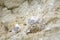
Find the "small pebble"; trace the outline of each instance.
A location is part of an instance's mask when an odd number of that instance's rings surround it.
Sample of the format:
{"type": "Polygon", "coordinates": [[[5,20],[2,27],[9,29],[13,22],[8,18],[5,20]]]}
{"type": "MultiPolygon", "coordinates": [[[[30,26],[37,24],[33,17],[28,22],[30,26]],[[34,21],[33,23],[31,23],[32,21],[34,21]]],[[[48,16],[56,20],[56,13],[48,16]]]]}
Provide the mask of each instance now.
{"type": "Polygon", "coordinates": [[[12,31],[15,32],[17,32],[20,28],[21,27],[17,24],[16,24],[12,31]]]}
{"type": "Polygon", "coordinates": [[[34,24],[38,22],[39,21],[38,17],[32,16],[34,17],[32,17],[28,20],[28,24],[34,24]]]}

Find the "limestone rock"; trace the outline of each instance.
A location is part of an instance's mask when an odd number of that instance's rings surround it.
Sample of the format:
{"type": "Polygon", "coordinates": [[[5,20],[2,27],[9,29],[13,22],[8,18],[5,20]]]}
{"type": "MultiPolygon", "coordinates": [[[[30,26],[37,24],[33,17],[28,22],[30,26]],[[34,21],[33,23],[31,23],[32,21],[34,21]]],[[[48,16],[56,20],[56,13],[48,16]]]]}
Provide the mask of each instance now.
{"type": "Polygon", "coordinates": [[[1,0],[0,3],[1,7],[0,5],[0,40],[60,40],[60,1],[58,0],[3,0],[5,1],[1,0]],[[31,19],[31,20],[28,19],[32,18],[31,19]],[[18,24],[17,26],[15,25],[18,24]],[[4,7],[3,5],[4,3],[4,7]],[[36,17],[33,17],[34,16],[36,17]]]}
{"type": "Polygon", "coordinates": [[[17,7],[25,1],[23,0],[16,0],[18,1],[14,0],[4,0],[4,5],[8,8],[13,8],[17,7]]]}
{"type": "Polygon", "coordinates": [[[4,6],[4,0],[0,0],[0,6],[4,6]]]}

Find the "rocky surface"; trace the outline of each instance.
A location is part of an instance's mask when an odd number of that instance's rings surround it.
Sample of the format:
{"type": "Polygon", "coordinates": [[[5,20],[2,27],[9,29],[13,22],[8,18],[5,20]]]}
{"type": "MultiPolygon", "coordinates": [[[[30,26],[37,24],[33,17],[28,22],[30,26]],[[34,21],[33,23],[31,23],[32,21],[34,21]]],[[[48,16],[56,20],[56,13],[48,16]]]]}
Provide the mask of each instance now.
{"type": "Polygon", "coordinates": [[[60,40],[60,0],[0,0],[0,40],[60,40]]]}

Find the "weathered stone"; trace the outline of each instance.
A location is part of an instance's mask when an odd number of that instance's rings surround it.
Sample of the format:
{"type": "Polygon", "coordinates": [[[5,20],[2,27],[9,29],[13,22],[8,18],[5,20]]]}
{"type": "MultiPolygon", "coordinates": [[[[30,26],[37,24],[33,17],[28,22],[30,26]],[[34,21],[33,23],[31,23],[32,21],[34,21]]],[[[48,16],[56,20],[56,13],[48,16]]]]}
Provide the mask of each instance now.
{"type": "Polygon", "coordinates": [[[0,40],[60,40],[60,1],[58,0],[3,0],[5,1],[1,0],[0,3],[1,7],[0,5],[0,40]],[[30,20],[29,20],[32,16],[36,16],[30,20]],[[18,26],[15,25],[18,24],[18,26]],[[37,17],[38,15],[38,19],[37,17]]]}
{"type": "Polygon", "coordinates": [[[4,6],[4,0],[0,0],[0,6],[4,6]]]}
{"type": "Polygon", "coordinates": [[[14,0],[4,0],[4,5],[8,8],[13,8],[17,7],[25,1],[26,0],[16,0],[18,1],[14,0]]]}

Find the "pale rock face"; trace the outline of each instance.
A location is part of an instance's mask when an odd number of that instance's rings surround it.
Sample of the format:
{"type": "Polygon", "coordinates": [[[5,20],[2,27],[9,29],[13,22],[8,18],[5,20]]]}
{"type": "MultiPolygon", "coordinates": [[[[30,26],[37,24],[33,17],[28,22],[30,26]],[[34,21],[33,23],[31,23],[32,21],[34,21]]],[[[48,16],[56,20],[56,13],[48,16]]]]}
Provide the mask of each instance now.
{"type": "Polygon", "coordinates": [[[1,4],[0,9],[0,40],[60,40],[60,0],[3,0],[5,1],[1,0],[0,1],[0,6],[1,4]]]}
{"type": "Polygon", "coordinates": [[[23,0],[16,0],[18,1],[14,0],[4,0],[4,5],[8,8],[13,8],[17,7],[25,1],[23,0]]]}
{"type": "Polygon", "coordinates": [[[3,24],[0,22],[0,36],[5,34],[7,32],[3,24]]]}
{"type": "Polygon", "coordinates": [[[4,6],[4,0],[0,0],[0,7],[1,5],[4,6]]]}
{"type": "Polygon", "coordinates": [[[14,16],[11,12],[11,10],[6,9],[8,8],[3,8],[0,15],[1,15],[2,18],[1,19],[2,22],[8,22],[16,18],[14,16]],[[8,21],[8,19],[9,19],[9,20],[8,21]]]}

